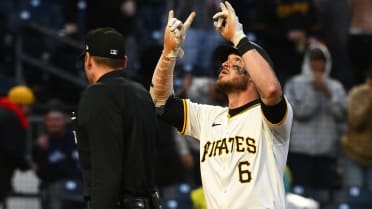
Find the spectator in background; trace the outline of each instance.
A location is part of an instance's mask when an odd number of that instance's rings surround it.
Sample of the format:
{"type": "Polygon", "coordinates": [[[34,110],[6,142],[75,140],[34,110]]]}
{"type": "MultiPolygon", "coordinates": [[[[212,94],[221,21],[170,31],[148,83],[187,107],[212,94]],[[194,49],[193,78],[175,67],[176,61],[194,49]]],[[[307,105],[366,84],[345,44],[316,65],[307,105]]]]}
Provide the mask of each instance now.
{"type": "Polygon", "coordinates": [[[350,10],[348,4],[348,0],[313,0],[314,2],[319,19],[319,21],[321,28],[321,36],[324,42],[327,46],[329,50],[332,55],[332,63],[331,77],[332,77],[340,81],[344,86],[347,91],[354,85],[354,74],[352,70],[347,44],[348,40],[348,33],[350,21],[350,10]]]}
{"type": "Polygon", "coordinates": [[[367,72],[367,78],[365,83],[356,86],[351,89],[348,95],[347,102],[348,100],[348,128],[342,139],[343,150],[346,157],[346,163],[344,167],[344,181],[345,186],[359,186],[372,192],[372,114],[372,64],[367,72]]]}
{"type": "Polygon", "coordinates": [[[293,174],[293,187],[300,186],[316,191],[313,198],[321,202],[328,201],[319,199],[318,194],[325,198],[329,198],[330,191],[334,189],[337,185],[338,176],[336,172],[337,164],[337,154],[339,150],[339,125],[344,121],[346,113],[346,94],[344,88],[340,82],[329,77],[331,66],[331,57],[325,45],[317,44],[311,44],[306,52],[302,69],[302,73],[294,77],[287,82],[285,89],[285,93],[293,107],[294,117],[294,122],[290,142],[288,159],[287,163],[293,174]]]}
{"type": "Polygon", "coordinates": [[[260,0],[256,2],[257,6],[257,11],[256,20],[254,28],[257,37],[257,41],[266,49],[271,56],[274,64],[276,65],[277,74],[282,85],[292,76],[299,73],[301,68],[301,64],[303,60],[304,51],[307,46],[308,42],[316,42],[320,27],[312,0],[283,0],[279,1],[275,0],[260,0]]]}
{"type": "Polygon", "coordinates": [[[372,6],[372,0],[349,0],[349,4],[352,14],[352,18],[349,33],[349,41],[348,45],[349,49],[349,54],[351,61],[354,73],[355,81],[356,84],[360,84],[364,82],[365,76],[367,69],[372,63],[372,6]]]}
{"type": "Polygon", "coordinates": [[[42,207],[45,209],[59,209],[63,208],[62,195],[63,197],[63,189],[66,181],[72,181],[79,185],[81,176],[79,165],[77,148],[74,140],[74,136],[71,128],[69,119],[65,111],[64,105],[58,101],[53,101],[49,103],[48,108],[44,115],[44,119],[45,133],[38,137],[32,153],[33,163],[33,167],[39,179],[41,180],[40,189],[42,196],[42,207]]]}
{"type": "Polygon", "coordinates": [[[26,132],[29,126],[27,114],[30,110],[30,105],[34,104],[34,95],[32,90],[26,86],[13,86],[8,92],[7,97],[1,97],[0,100],[0,186],[0,205],[3,204],[7,195],[12,189],[11,180],[16,169],[25,170],[29,169],[29,164],[26,158],[26,132]]]}

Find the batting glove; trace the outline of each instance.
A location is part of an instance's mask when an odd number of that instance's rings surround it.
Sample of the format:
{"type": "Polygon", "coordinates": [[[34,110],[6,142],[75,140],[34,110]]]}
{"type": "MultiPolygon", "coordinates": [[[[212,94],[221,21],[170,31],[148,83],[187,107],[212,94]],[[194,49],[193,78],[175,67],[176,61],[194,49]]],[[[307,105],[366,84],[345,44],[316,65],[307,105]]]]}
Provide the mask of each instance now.
{"type": "Polygon", "coordinates": [[[229,2],[225,1],[226,2],[221,2],[220,5],[221,11],[217,13],[213,16],[214,24],[214,26],[219,33],[227,40],[232,42],[236,48],[240,40],[246,36],[243,30],[242,24],[240,23],[238,18],[233,8],[229,2]]]}
{"type": "Polygon", "coordinates": [[[184,53],[181,47],[182,43],[184,42],[186,33],[190,26],[195,16],[195,12],[192,12],[183,24],[180,20],[174,18],[174,11],[170,9],[168,16],[168,20],[167,25],[165,29],[164,36],[164,47],[163,52],[166,57],[171,58],[175,58],[180,57],[182,58],[184,53]]]}

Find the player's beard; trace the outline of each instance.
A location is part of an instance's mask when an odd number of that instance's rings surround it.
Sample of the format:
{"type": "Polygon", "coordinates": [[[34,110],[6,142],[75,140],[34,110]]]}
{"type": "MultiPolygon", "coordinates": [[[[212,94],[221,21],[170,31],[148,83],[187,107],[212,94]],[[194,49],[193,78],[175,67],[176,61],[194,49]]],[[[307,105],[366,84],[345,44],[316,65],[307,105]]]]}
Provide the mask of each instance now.
{"type": "Polygon", "coordinates": [[[244,76],[239,76],[229,80],[217,80],[217,86],[226,94],[230,93],[231,92],[237,92],[244,91],[247,89],[248,85],[248,76],[246,75],[242,75],[244,76]]]}

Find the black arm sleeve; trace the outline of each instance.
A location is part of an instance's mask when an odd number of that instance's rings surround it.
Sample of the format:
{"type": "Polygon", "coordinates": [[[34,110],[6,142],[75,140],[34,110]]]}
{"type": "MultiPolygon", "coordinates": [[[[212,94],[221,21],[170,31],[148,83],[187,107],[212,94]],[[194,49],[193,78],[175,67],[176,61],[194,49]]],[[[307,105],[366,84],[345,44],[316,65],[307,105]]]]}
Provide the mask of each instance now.
{"type": "Polygon", "coordinates": [[[158,107],[158,112],[162,112],[159,115],[160,118],[167,123],[177,128],[178,131],[181,131],[183,127],[184,121],[184,105],[182,99],[177,98],[173,96],[170,96],[167,101],[164,107],[158,107]]]}
{"type": "Polygon", "coordinates": [[[272,124],[276,124],[280,123],[283,119],[286,113],[287,109],[287,104],[285,99],[282,95],[281,101],[278,104],[269,106],[264,104],[261,100],[261,108],[263,113],[267,120],[271,122],[272,124]]]}

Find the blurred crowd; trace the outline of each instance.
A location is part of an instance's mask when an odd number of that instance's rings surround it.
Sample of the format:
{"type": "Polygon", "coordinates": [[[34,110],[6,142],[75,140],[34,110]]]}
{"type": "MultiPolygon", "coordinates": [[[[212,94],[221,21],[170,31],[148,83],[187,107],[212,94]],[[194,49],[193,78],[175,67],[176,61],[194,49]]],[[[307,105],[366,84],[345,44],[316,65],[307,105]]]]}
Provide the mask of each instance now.
{"type": "MultiPolygon", "coordinates": [[[[62,208],[62,203],[58,202],[59,193],[67,181],[80,185],[80,174],[77,154],[69,118],[79,101],[80,94],[85,86],[76,85],[47,70],[42,70],[39,65],[55,66],[79,79],[84,80],[82,63],[79,57],[82,48],[66,46],[62,43],[57,43],[29,27],[30,23],[49,30],[63,39],[69,39],[82,43],[85,32],[90,29],[104,26],[114,27],[126,36],[126,54],[129,60],[127,76],[149,88],[152,74],[162,49],[162,34],[168,9],[173,9],[177,18],[184,20],[192,9],[197,15],[187,34],[183,47],[185,55],[177,64],[175,71],[175,93],[182,98],[188,98],[196,102],[214,105],[226,105],[226,97],[216,88],[215,81],[220,65],[215,58],[214,50],[221,44],[226,44],[214,29],[212,17],[218,9],[220,0],[112,0],[108,1],[94,0],[0,0],[0,159],[1,163],[0,172],[0,203],[11,190],[10,180],[15,169],[25,170],[33,169],[41,181],[40,191],[44,208],[62,208]],[[26,129],[33,129],[28,120],[28,115],[40,115],[43,119],[43,130],[33,131],[31,137],[32,153],[25,153],[26,129]],[[16,49],[20,46],[23,54],[33,57],[38,60],[38,64],[27,62],[23,64],[23,73],[21,79],[16,70],[21,61],[16,49]]],[[[287,163],[290,174],[290,191],[310,197],[320,202],[324,208],[337,200],[337,192],[356,187],[359,191],[372,192],[372,83],[372,0],[230,0],[249,39],[258,43],[266,49],[273,60],[275,71],[294,110],[294,124],[287,163]]],[[[157,179],[162,197],[170,200],[176,195],[172,186],[186,183],[190,188],[182,187],[183,191],[201,187],[199,160],[199,147],[195,140],[179,135],[176,130],[165,124],[161,124],[162,139],[158,144],[159,154],[157,179]]],[[[176,206],[170,202],[168,208],[190,208],[187,203],[176,206]]]]}

